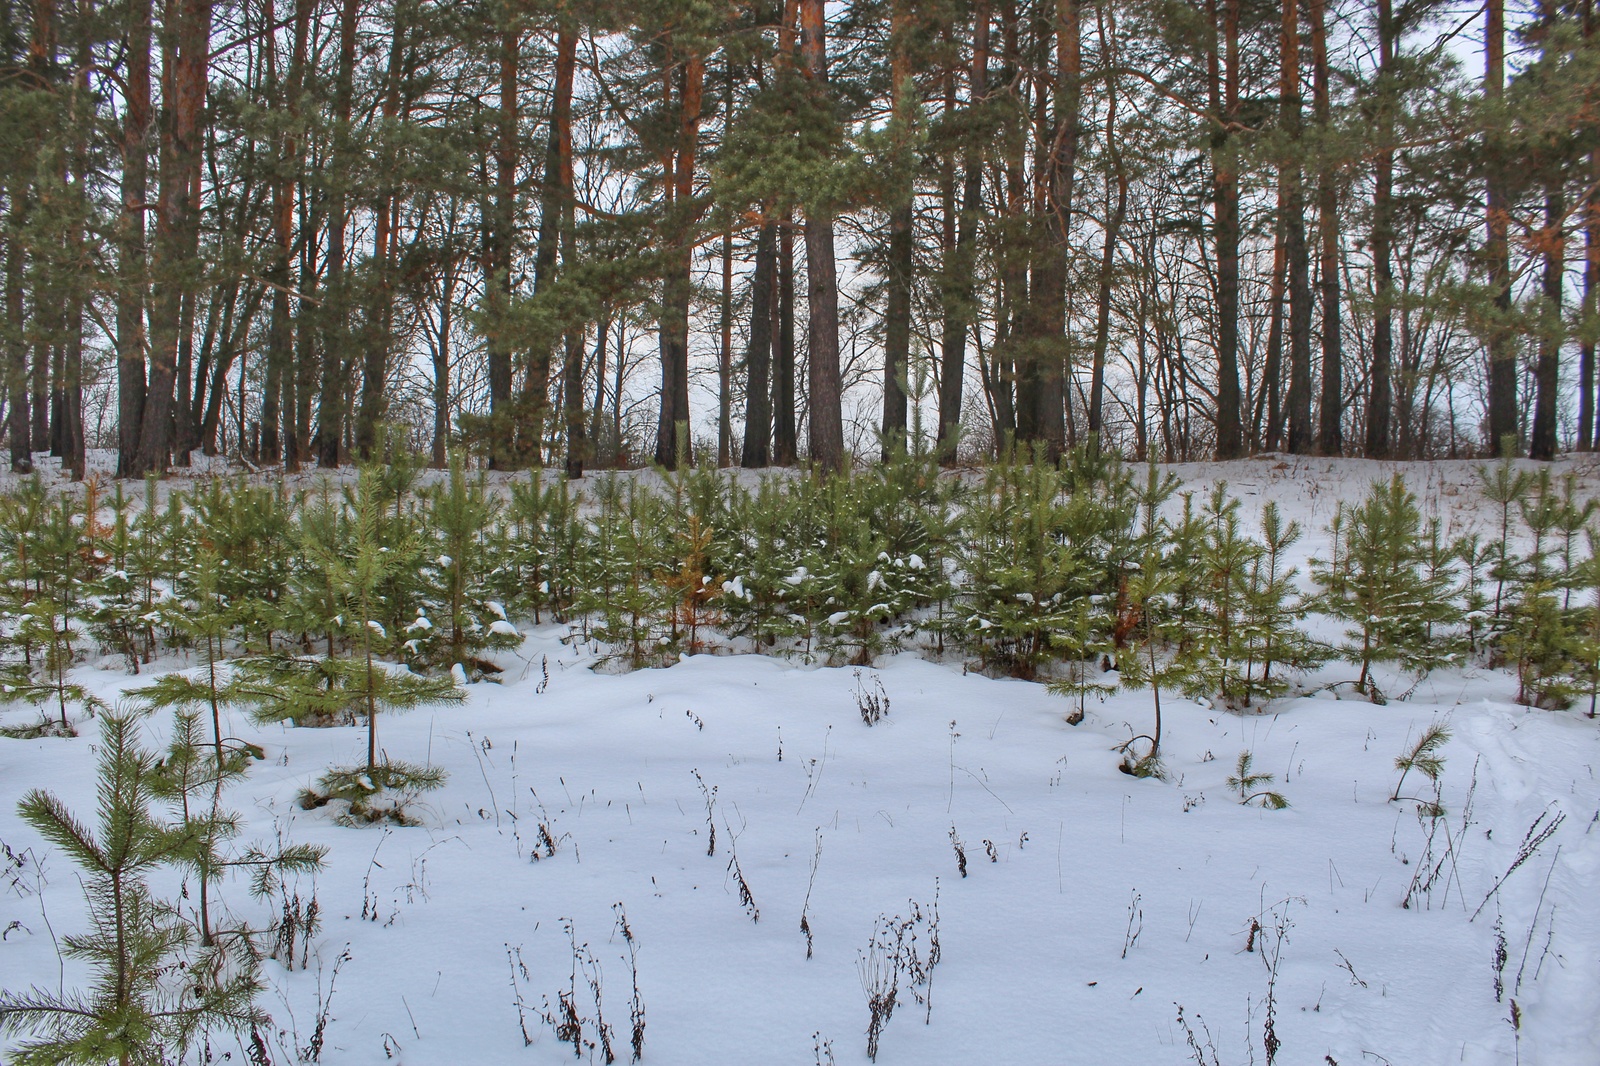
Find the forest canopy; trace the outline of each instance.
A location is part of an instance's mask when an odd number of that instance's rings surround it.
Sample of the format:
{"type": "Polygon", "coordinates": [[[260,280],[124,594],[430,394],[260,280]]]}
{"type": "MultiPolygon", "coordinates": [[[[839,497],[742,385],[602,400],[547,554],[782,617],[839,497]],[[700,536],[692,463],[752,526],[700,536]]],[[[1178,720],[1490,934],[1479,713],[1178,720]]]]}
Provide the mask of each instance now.
{"type": "Polygon", "coordinates": [[[1593,0],[1455,5],[1439,0],[880,0],[876,2],[649,0],[7,0],[0,8],[0,186],[3,418],[14,469],[49,451],[81,477],[87,448],[115,449],[119,475],[163,471],[199,452],[265,464],[339,466],[403,445],[443,463],[457,445],[499,469],[684,463],[841,466],[906,450],[956,462],[1034,449],[1052,458],[1089,441],[1125,455],[1174,461],[1272,451],[1395,458],[1591,449],[1598,442],[1594,348],[1600,329],[1600,17],[1593,0]]]}

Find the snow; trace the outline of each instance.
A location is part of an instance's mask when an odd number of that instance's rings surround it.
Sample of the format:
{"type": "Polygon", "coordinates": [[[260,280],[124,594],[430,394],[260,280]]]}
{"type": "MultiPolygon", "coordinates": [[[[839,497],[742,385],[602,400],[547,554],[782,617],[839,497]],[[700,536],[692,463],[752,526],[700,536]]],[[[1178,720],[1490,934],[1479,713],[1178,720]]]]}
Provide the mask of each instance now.
{"type": "MultiPolygon", "coordinates": [[[[536,1047],[524,1050],[511,998],[507,945],[522,948],[531,1003],[564,987],[572,958],[560,923],[567,918],[603,963],[607,1018],[625,1026],[629,978],[610,905],[621,901],[638,940],[648,1063],[733,1062],[764,1046],[776,1062],[809,1061],[812,1032],[833,1040],[838,1062],[863,1062],[866,1009],[856,966],[877,919],[938,898],[942,959],[934,972],[932,1025],[907,1001],[884,1029],[880,1063],[983,1062],[999,1040],[1008,1062],[1055,1063],[1069,1040],[1074,1062],[1187,1062],[1174,1004],[1205,1019],[1226,1061],[1243,1062],[1246,1031],[1259,1041],[1267,974],[1260,952],[1243,951],[1252,919],[1269,928],[1274,906],[1290,920],[1275,989],[1282,1061],[1362,1062],[1362,1050],[1404,1062],[1513,1063],[1515,1036],[1492,989],[1496,917],[1509,940],[1508,988],[1521,968],[1522,1062],[1589,1064],[1600,1052],[1592,1021],[1600,927],[1589,901],[1600,866],[1600,834],[1586,831],[1600,801],[1592,770],[1600,756],[1592,721],[1514,707],[1502,678],[1437,677],[1427,701],[1378,708],[1362,701],[1289,700],[1273,715],[1239,718],[1175,700],[1165,708],[1169,782],[1119,774],[1113,745],[1147,724],[1148,696],[1115,696],[1075,730],[1062,724],[1067,705],[1033,684],[979,677],[903,655],[878,669],[894,710],[870,730],[855,711],[850,670],[804,669],[761,657],[693,657],[665,670],[599,675],[544,631],[522,653],[551,659],[552,683],[536,696],[537,669],[502,686],[476,685],[466,708],[384,719],[382,742],[397,757],[431,756],[452,775],[413,830],[348,829],[295,807],[294,795],[330,763],[359,760],[364,734],[356,728],[278,730],[228,723],[266,746],[268,757],[233,798],[257,838],[275,832],[330,847],[329,867],[314,883],[326,919],[315,949],[325,973],[346,946],[324,1062],[379,1063],[387,1032],[414,1062],[561,1062],[570,1051],[531,1018],[536,1047]],[[1429,900],[1400,907],[1425,843],[1425,820],[1388,799],[1395,755],[1436,716],[1449,715],[1444,797],[1458,858],[1429,900]],[[1293,805],[1280,813],[1239,806],[1223,781],[1245,749],[1293,805]],[[1568,821],[1472,922],[1468,917],[1513,859],[1527,825],[1550,804],[1568,821]],[[708,856],[705,808],[693,771],[716,789],[717,856],[708,856]],[[821,849],[807,914],[816,952],[808,961],[799,923],[813,857],[821,849]],[[749,921],[728,866],[734,851],[761,915],[749,921]],[[540,821],[560,844],[555,856],[532,862],[540,821]],[[380,902],[377,922],[360,921],[364,881],[380,902]],[[967,851],[969,877],[958,876],[950,830],[967,851]],[[1470,828],[1459,829],[1472,775],[1477,774],[1470,828]],[[1122,958],[1132,904],[1137,936],[1122,958]]],[[[44,781],[78,811],[93,803],[90,743],[49,739],[0,745],[0,837],[15,850],[47,851],[11,813],[25,788],[44,781]]],[[[7,983],[54,979],[56,963],[39,904],[59,931],[82,927],[76,878],[53,856],[43,896],[0,896],[0,923],[23,922],[5,941],[7,983]]],[[[303,1036],[315,1014],[317,973],[265,968],[282,995],[264,1005],[303,1036]]],[[[225,894],[240,916],[263,922],[271,916],[236,883],[225,894]]]]}
{"type": "MultiPolygon", "coordinates": [[[[941,955],[931,979],[931,1010],[913,1000],[908,980],[882,1036],[878,1063],[1193,1063],[1177,1010],[1224,1064],[1261,1062],[1271,955],[1278,1062],[1589,1066],[1600,1061],[1600,907],[1600,727],[1577,711],[1553,714],[1514,705],[1515,680],[1503,671],[1461,666],[1430,675],[1408,700],[1380,706],[1319,691],[1246,716],[1176,698],[1163,699],[1165,781],[1121,774],[1117,746],[1153,726],[1149,692],[1120,693],[1090,707],[1082,726],[1063,723],[1073,705],[1032,683],[986,677],[906,651],[855,673],[753,655],[696,655],[659,670],[597,672],[591,649],[563,641],[565,627],[528,625],[497,684],[471,684],[465,706],[379,717],[379,743],[393,758],[442,766],[449,781],[416,806],[417,828],[346,828],[294,801],[328,766],[364,760],[365,730],[262,725],[224,707],[224,729],[263,745],[267,756],[226,800],[243,818],[242,842],[287,839],[329,847],[326,870],[289,888],[318,899],[324,920],[305,971],[265,961],[274,1062],[289,1064],[307,1043],[339,957],[322,1063],[562,1063],[574,1057],[537,1012],[568,986],[574,960],[564,922],[600,963],[604,1012],[625,1061],[632,976],[614,905],[621,903],[636,941],[646,1064],[795,1063],[866,1061],[862,961],[879,920],[936,904],[941,955]],[[1449,727],[1438,820],[1389,797],[1399,775],[1393,762],[1431,722],[1449,727]],[[1282,812],[1242,806],[1226,782],[1243,750],[1292,806],[1282,812]],[[876,675],[893,708],[875,727],[864,725],[854,695],[876,675]],[[1531,825],[1565,816],[1549,840],[1509,874],[1531,825]],[[1415,876],[1438,866],[1431,891],[1410,891],[1415,876]],[[1496,937],[1508,952],[1496,1001],[1496,937]],[[760,916],[741,905],[741,877],[760,916]]],[[[82,816],[94,808],[95,726],[83,721],[79,739],[0,740],[0,841],[24,859],[20,875],[0,878],[0,974],[8,991],[60,980],[55,938],[88,929],[76,872],[15,815],[22,794],[43,785],[82,816]]],[[[1322,551],[1333,499],[1357,497],[1375,474],[1360,463],[1329,472],[1301,461],[1287,470],[1231,464],[1229,484],[1254,505],[1270,497],[1307,530],[1293,563],[1322,551]]],[[[173,656],[134,676],[86,664],[73,677],[104,700],[196,661],[173,656]]],[[[1488,512],[1421,466],[1411,487],[1458,524],[1486,520],[1488,512]]],[[[267,925],[282,901],[255,901],[241,878],[221,892],[237,920],[267,925]]],[[[157,716],[144,725],[147,745],[163,744],[169,723],[157,716]]],[[[592,1020],[595,1002],[579,974],[577,1008],[592,1020]]],[[[1218,471],[1180,469],[1197,491],[1218,471]]],[[[156,889],[191,908],[175,880],[156,889]]],[[[0,709],[9,724],[37,712],[0,709]]],[[[1405,792],[1427,795],[1414,771],[1405,792]]],[[[84,976],[68,961],[67,988],[84,976]]]]}

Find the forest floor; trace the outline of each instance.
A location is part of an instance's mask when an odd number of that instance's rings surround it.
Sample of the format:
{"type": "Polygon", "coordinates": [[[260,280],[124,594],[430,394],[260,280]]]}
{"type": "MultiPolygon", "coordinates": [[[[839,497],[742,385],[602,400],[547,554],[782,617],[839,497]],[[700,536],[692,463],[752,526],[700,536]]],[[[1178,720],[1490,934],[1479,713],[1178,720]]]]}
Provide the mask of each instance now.
{"type": "MultiPolygon", "coordinates": [[[[286,887],[321,908],[307,966],[265,962],[272,1061],[341,1064],[557,1063],[575,1058],[557,1030],[578,1023],[580,1060],[602,1062],[601,1019],[622,1062],[640,1020],[646,1064],[866,1062],[871,995],[897,987],[894,1011],[878,1032],[878,1063],[901,1064],[1515,1064],[1591,1066],[1600,1061],[1600,726],[1583,714],[1519,707],[1509,673],[1477,667],[1439,671],[1384,707],[1327,687],[1354,674],[1336,663],[1306,678],[1305,693],[1244,716],[1170,695],[1162,700],[1164,781],[1119,773],[1119,745],[1153,727],[1149,691],[1091,701],[1083,724],[1066,725],[1069,703],[1036,684],[970,673],[959,659],[905,651],[855,671],[740,653],[693,656],[664,669],[597,671],[593,647],[564,642],[565,627],[529,627],[497,683],[474,684],[465,705],[379,719],[379,744],[390,756],[446,769],[449,782],[414,805],[417,826],[346,828],[295,799],[328,766],[365,757],[365,729],[257,726],[240,711],[223,724],[267,755],[225,799],[244,819],[243,841],[289,840],[328,847],[326,869],[286,887]],[[1436,814],[1396,791],[1395,759],[1434,722],[1448,727],[1436,814]],[[1289,807],[1244,806],[1227,781],[1244,751],[1289,807]],[[859,705],[881,687],[889,713],[869,728],[859,705]]],[[[87,928],[77,872],[16,816],[18,799],[45,786],[83,816],[94,810],[96,728],[82,722],[80,739],[0,740],[0,865],[0,979],[6,988],[80,986],[85,974],[60,958],[61,938],[87,928]]],[[[1457,532],[1490,522],[1469,463],[1387,464],[1275,458],[1173,468],[1196,490],[1222,477],[1240,497],[1272,500],[1306,528],[1298,559],[1325,549],[1327,518],[1393,468],[1457,532]]],[[[78,667],[75,679],[108,701],[147,681],[108,657],[78,667]]],[[[283,902],[252,899],[242,878],[222,887],[228,914],[258,927],[276,920],[283,902]]],[[[1431,801],[1432,785],[1413,771],[1402,793],[1431,801]]],[[[149,719],[146,743],[164,744],[168,723],[149,719]]],[[[1593,464],[1568,462],[1588,487],[1597,483],[1593,464]]],[[[13,724],[38,712],[0,711],[13,724]]]]}

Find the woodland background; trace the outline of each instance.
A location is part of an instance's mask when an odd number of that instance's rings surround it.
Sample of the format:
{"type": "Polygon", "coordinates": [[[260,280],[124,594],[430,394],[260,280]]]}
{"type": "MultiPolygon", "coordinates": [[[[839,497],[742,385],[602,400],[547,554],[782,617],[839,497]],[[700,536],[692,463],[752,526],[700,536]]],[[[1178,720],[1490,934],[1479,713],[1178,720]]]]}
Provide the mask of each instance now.
{"type": "Polygon", "coordinates": [[[124,476],[189,462],[190,451],[325,468],[405,446],[444,464],[448,447],[465,444],[494,468],[702,462],[840,467],[851,458],[907,450],[958,461],[1019,448],[1053,456],[1090,439],[1140,459],[1228,458],[1258,450],[1406,458],[1595,446],[1595,344],[1600,328],[1600,18],[1593,2],[1461,5],[1435,0],[890,0],[883,2],[648,0],[6,0],[0,11],[0,210],[2,222],[4,414],[14,468],[49,450],[81,477],[87,448],[114,448],[124,476]]]}

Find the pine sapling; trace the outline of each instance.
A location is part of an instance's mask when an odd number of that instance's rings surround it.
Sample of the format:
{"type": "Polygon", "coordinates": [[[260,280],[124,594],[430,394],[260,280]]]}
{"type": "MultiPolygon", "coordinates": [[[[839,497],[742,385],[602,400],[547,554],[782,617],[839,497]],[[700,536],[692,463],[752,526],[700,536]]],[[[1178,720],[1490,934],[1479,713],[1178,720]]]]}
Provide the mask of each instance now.
{"type": "Polygon", "coordinates": [[[1521,561],[1511,552],[1511,522],[1512,508],[1523,500],[1533,483],[1531,472],[1516,469],[1513,457],[1518,449],[1514,446],[1505,450],[1503,459],[1493,467],[1479,466],[1477,472],[1484,497],[1499,508],[1498,537],[1489,545],[1494,559],[1489,574],[1496,582],[1493,600],[1493,618],[1498,621],[1502,612],[1504,586],[1508,580],[1515,580],[1521,561]]]}
{"type": "Polygon", "coordinates": [[[1442,772],[1445,759],[1437,753],[1451,739],[1451,734],[1442,722],[1435,721],[1424,730],[1410,750],[1395,758],[1395,766],[1401,773],[1390,798],[1391,803],[1401,800],[1401,789],[1408,773],[1414,768],[1436,786],[1442,772]]]}
{"type": "Polygon", "coordinates": [[[1386,701],[1372,670],[1375,664],[1391,661],[1419,678],[1454,658],[1452,642],[1443,631],[1461,619],[1453,577],[1449,570],[1430,570],[1417,500],[1397,474],[1388,483],[1376,482],[1361,505],[1341,509],[1330,529],[1333,550],[1329,560],[1314,562],[1313,577],[1323,590],[1320,605],[1328,614],[1347,623],[1348,655],[1361,669],[1354,686],[1378,704],[1386,701]]]}
{"type": "Polygon", "coordinates": [[[256,845],[239,852],[226,846],[239,834],[239,816],[221,805],[224,789],[245,779],[253,761],[264,756],[261,747],[231,739],[214,747],[204,733],[199,713],[180,710],[175,716],[170,744],[152,779],[152,792],[168,801],[186,841],[173,858],[174,864],[196,875],[199,896],[197,926],[201,946],[213,947],[218,933],[212,918],[211,903],[224,876],[232,870],[248,870],[252,876],[252,894],[262,899],[271,894],[273,884],[287,874],[312,873],[321,868],[326,849],[319,846],[284,844],[269,852],[256,845]]]}
{"type": "Polygon", "coordinates": [[[89,1065],[180,1062],[198,1038],[211,1029],[243,1034],[269,1020],[253,1003],[262,988],[255,955],[241,939],[230,949],[193,949],[193,931],[172,905],[152,894],[149,876],[178,859],[191,840],[187,827],[165,823],[155,815],[157,759],[139,744],[134,717],[110,712],[102,717],[98,774],[99,822],[91,827],[72,814],[57,797],[40,789],[29,792],[19,804],[20,817],[81,868],[93,932],[65,937],[64,955],[87,966],[93,981],[89,991],[67,994],[36,987],[26,993],[0,993],[0,1032],[32,1035],[15,1048],[19,1062],[89,1065]]]}
{"type": "Polygon", "coordinates": [[[1237,760],[1235,773],[1226,779],[1226,784],[1238,794],[1240,805],[1247,805],[1258,800],[1264,809],[1281,810],[1291,805],[1280,793],[1259,787],[1271,783],[1276,779],[1272,773],[1252,773],[1253,753],[1247,750],[1241,752],[1237,760]]]}
{"type": "Polygon", "coordinates": [[[260,719],[329,722],[362,716],[367,728],[367,756],[364,766],[335,767],[301,797],[302,805],[313,809],[336,799],[349,804],[343,820],[360,824],[385,819],[407,824],[406,804],[417,793],[441,787],[444,770],[393,761],[377,745],[377,723],[380,712],[394,713],[419,707],[462,702],[466,695],[453,678],[422,677],[387,660],[398,654],[399,640],[379,618],[381,586],[394,575],[398,559],[408,553],[384,542],[380,527],[385,517],[375,474],[364,470],[356,492],[351,527],[353,558],[321,555],[340,611],[329,627],[342,633],[354,653],[349,656],[257,656],[236,661],[237,677],[230,690],[235,699],[254,705],[260,719]],[[373,803],[382,792],[397,796],[396,802],[379,807],[373,803]]]}

